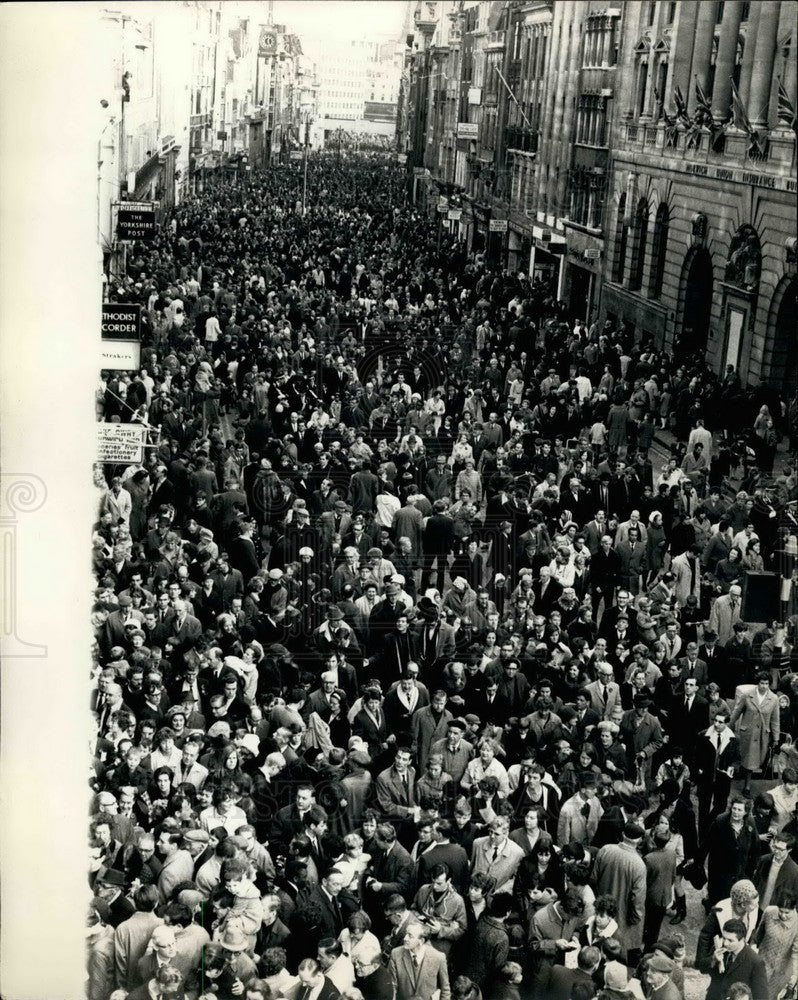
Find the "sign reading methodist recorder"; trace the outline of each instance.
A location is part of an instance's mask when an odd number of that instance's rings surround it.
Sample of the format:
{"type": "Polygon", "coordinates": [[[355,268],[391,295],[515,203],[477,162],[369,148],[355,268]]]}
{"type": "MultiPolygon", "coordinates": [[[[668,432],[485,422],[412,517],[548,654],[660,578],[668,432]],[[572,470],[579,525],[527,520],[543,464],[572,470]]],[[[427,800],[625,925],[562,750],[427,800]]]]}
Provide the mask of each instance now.
{"type": "Polygon", "coordinates": [[[132,424],[98,423],[97,427],[98,435],[98,460],[105,463],[124,464],[133,464],[140,463],[143,458],[145,428],[139,424],[132,424]]]}
{"type": "Polygon", "coordinates": [[[155,202],[120,202],[117,208],[117,216],[116,237],[118,241],[129,241],[136,240],[149,241],[155,238],[157,230],[157,224],[155,212],[155,202]]]}
{"type": "Polygon", "coordinates": [[[135,304],[102,303],[101,350],[101,366],[106,369],[115,370],[137,370],[140,366],[140,345],[141,305],[135,304]]]}

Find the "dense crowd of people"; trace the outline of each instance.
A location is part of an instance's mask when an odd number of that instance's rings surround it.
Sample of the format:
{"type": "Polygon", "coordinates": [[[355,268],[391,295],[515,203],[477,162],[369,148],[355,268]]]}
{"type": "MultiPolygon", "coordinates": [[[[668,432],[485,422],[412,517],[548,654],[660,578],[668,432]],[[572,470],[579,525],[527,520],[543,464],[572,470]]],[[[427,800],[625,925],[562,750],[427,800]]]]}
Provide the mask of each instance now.
{"type": "Polygon", "coordinates": [[[507,270],[434,227],[407,196],[407,175],[385,155],[311,158],[304,214],[300,163],[212,182],[177,206],[152,242],[131,246],[125,273],[107,277],[108,301],[141,304],[144,330],[140,371],[104,372],[95,397],[98,421],[144,424],[148,442],[141,464],[96,467],[95,575],[87,996],[92,1000],[195,998],[285,1000],[682,1000],[686,963],[709,975],[708,1000],[771,1000],[798,981],[798,753],[792,743],[798,702],[796,465],[777,446],[798,443],[798,404],[765,385],[746,388],[733,368],[719,379],[700,359],[672,356],[606,323],[570,316],[546,283],[507,270]],[[776,572],[777,594],[767,622],[746,621],[747,579],[776,572]],[[687,883],[705,891],[698,947],[686,943],[687,883]]]}

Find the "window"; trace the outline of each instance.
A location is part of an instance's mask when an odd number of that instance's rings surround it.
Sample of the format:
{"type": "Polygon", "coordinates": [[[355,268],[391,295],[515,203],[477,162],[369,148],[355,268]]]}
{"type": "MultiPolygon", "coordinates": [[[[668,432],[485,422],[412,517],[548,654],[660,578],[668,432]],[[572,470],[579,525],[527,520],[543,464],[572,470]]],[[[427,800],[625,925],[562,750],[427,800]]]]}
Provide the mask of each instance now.
{"type": "Polygon", "coordinates": [[[649,212],[646,198],[641,198],[638,202],[634,219],[634,231],[633,251],[630,278],[630,287],[634,289],[641,289],[646,250],[649,212]]]}
{"type": "Polygon", "coordinates": [[[628,235],[628,224],[625,217],[626,209],[626,195],[624,192],[619,199],[616,225],[615,242],[615,253],[612,278],[618,284],[622,283],[624,275],[626,258],[628,235]]]}
{"type": "Polygon", "coordinates": [[[648,19],[648,26],[650,27],[654,25],[656,16],[656,2],[649,2],[648,19]]]}
{"type": "Polygon", "coordinates": [[[638,66],[638,72],[636,96],[637,96],[635,117],[639,119],[645,113],[647,92],[648,68],[648,60],[641,60],[638,66]]]}
{"type": "Polygon", "coordinates": [[[662,290],[669,229],[669,211],[667,205],[660,204],[655,217],[652,254],[652,272],[650,286],[650,297],[659,299],[662,290]]]}

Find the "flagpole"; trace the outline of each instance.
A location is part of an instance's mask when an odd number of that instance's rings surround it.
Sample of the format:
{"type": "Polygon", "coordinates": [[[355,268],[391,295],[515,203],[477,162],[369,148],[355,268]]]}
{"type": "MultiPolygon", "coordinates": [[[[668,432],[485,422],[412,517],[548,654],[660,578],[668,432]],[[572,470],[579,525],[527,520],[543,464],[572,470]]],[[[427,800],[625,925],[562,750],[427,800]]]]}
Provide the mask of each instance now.
{"type": "Polygon", "coordinates": [[[528,128],[532,129],[532,125],[523,110],[515,95],[497,65],[496,72],[506,88],[511,98],[518,108],[521,115],[528,128]]]}

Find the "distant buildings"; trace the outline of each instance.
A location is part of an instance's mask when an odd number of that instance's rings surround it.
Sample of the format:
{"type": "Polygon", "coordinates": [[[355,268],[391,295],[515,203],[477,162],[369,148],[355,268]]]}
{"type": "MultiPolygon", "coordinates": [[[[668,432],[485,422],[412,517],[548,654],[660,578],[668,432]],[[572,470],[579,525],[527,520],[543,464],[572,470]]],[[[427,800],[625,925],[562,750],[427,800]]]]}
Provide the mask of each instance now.
{"type": "Polygon", "coordinates": [[[407,153],[408,181],[413,197],[472,248],[485,251],[495,263],[548,279],[575,319],[611,319],[632,329],[635,337],[680,354],[699,353],[720,373],[730,363],[751,383],[761,378],[789,391],[798,387],[798,338],[795,334],[796,264],[796,1],[720,2],[705,0],[604,2],[525,0],[409,0],[406,55],[397,128],[399,148],[407,153]]]}
{"type": "Polygon", "coordinates": [[[146,16],[131,16],[125,4],[100,12],[101,49],[108,54],[103,92],[96,96],[101,109],[98,130],[98,224],[106,267],[114,265],[118,255],[114,231],[114,206],[122,200],[156,202],[161,215],[191,190],[201,188],[210,175],[221,170],[237,175],[244,184],[247,170],[285,159],[305,142],[305,125],[316,116],[316,85],[312,65],[303,52],[299,38],[285,26],[268,23],[268,9],[252,0],[184,0],[149,6],[146,16]]]}

